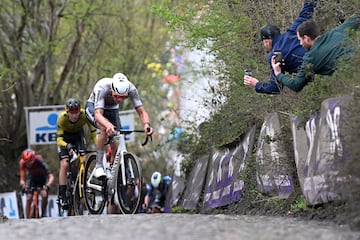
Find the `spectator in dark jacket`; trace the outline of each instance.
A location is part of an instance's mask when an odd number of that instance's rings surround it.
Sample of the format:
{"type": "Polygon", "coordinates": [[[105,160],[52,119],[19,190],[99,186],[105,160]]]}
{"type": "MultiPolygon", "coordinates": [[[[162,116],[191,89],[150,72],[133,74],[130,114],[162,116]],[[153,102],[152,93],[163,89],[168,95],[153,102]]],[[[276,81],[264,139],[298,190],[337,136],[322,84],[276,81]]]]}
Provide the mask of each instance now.
{"type": "Polygon", "coordinates": [[[306,50],[301,46],[296,34],[297,27],[303,22],[311,18],[318,0],[305,0],[303,7],[298,17],[288,29],[285,33],[281,34],[279,29],[277,26],[268,24],[260,29],[260,41],[262,41],[265,49],[269,53],[267,59],[269,63],[271,75],[269,82],[261,82],[257,79],[251,76],[244,75],[244,84],[251,87],[255,88],[255,91],[259,93],[274,94],[278,94],[282,88],[282,85],[277,80],[274,74],[274,72],[271,66],[271,60],[275,50],[280,50],[282,55],[282,59],[281,72],[283,73],[287,72],[291,74],[296,73],[301,65],[303,56],[305,54],[306,50]]]}
{"type": "Polygon", "coordinates": [[[303,58],[303,62],[300,69],[294,78],[289,77],[282,73],[280,66],[272,58],[272,67],[277,78],[281,83],[294,91],[300,92],[306,84],[313,80],[315,74],[326,75],[331,75],[336,69],[336,61],[341,57],[351,52],[352,48],[345,40],[349,37],[349,33],[352,30],[358,29],[360,24],[360,11],[358,11],[346,21],[342,24],[326,33],[321,36],[319,29],[314,21],[310,20],[303,23],[297,28],[297,35],[301,45],[308,50],[303,58]]]}

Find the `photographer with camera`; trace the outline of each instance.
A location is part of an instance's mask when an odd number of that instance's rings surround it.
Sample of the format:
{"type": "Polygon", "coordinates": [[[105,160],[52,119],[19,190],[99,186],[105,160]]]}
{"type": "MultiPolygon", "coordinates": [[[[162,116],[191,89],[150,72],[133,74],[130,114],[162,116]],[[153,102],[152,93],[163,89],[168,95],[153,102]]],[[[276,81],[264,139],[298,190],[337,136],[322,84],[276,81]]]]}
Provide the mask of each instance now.
{"type": "Polygon", "coordinates": [[[271,63],[272,57],[276,56],[277,62],[282,62],[279,64],[282,73],[288,72],[288,73],[292,74],[297,72],[302,63],[302,58],[306,51],[300,44],[296,34],[297,27],[303,22],[311,18],[317,3],[317,0],[305,0],[303,7],[298,17],[287,30],[287,31],[282,34],[277,26],[269,24],[263,26],[260,30],[260,36],[258,42],[262,41],[265,49],[269,53],[267,57],[270,67],[271,74],[269,82],[261,82],[257,79],[247,74],[244,77],[244,85],[246,85],[255,88],[255,91],[259,93],[274,94],[279,94],[283,86],[277,79],[274,73],[271,63]]]}

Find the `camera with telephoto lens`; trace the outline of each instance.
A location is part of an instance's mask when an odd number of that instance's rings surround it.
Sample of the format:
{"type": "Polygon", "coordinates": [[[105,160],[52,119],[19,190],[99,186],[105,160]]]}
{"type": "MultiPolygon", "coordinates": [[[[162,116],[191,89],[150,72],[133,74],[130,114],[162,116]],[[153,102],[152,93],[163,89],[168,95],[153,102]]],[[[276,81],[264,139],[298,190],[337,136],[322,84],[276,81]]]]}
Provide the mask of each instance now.
{"type": "Polygon", "coordinates": [[[275,61],[276,63],[281,62],[282,62],[282,54],[281,50],[274,50],[273,52],[273,56],[275,56],[275,61]]]}
{"type": "Polygon", "coordinates": [[[252,76],[252,71],[247,69],[248,70],[244,70],[244,75],[248,76],[252,76]]]}

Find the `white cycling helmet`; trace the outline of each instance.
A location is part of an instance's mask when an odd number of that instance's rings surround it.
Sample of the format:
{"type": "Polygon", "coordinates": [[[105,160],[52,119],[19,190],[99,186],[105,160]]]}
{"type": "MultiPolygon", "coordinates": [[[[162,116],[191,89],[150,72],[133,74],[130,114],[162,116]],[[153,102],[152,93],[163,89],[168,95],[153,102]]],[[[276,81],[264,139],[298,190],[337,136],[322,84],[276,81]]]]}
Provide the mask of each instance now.
{"type": "Polygon", "coordinates": [[[157,188],[159,185],[161,181],[162,176],[161,175],[159,172],[154,172],[151,177],[151,183],[154,188],[157,188]]]}
{"type": "Polygon", "coordinates": [[[122,73],[116,73],[113,77],[111,87],[113,91],[121,96],[127,95],[130,89],[130,83],[127,77],[122,73]]]}

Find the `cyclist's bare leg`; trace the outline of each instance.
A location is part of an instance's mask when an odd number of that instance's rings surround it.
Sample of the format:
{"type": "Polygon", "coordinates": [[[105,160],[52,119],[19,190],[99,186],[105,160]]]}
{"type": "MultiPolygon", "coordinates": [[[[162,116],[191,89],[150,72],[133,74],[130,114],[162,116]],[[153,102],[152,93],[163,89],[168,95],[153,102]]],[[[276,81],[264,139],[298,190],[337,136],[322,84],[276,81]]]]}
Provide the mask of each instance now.
{"type": "Polygon", "coordinates": [[[107,214],[114,214],[118,213],[118,210],[115,204],[113,204],[109,203],[107,210],[107,214]]]}
{"type": "Polygon", "coordinates": [[[119,143],[117,142],[112,142],[110,143],[111,151],[111,156],[110,163],[113,163],[115,158],[116,153],[119,143]]]}
{"type": "Polygon", "coordinates": [[[32,194],[27,194],[26,199],[26,209],[25,207],[26,217],[29,218],[30,218],[30,210],[32,202],[33,196],[32,194]]]}
{"type": "Polygon", "coordinates": [[[43,189],[42,191],[41,189],[41,195],[42,199],[41,204],[42,205],[41,208],[42,211],[41,212],[42,217],[46,216],[46,210],[48,202],[48,196],[47,191],[43,189]]]}
{"type": "Polygon", "coordinates": [[[67,158],[65,158],[60,161],[59,178],[59,185],[66,185],[67,183],[67,173],[69,165],[68,161],[69,159],[67,158]]]}
{"type": "Polygon", "coordinates": [[[59,197],[65,199],[66,192],[67,176],[67,172],[69,167],[68,158],[65,158],[60,160],[59,178],[59,197]]]}
{"type": "Polygon", "coordinates": [[[159,213],[161,212],[159,208],[157,207],[152,207],[151,212],[152,214],[159,213]]]}
{"type": "Polygon", "coordinates": [[[97,137],[96,148],[97,146],[97,154],[96,163],[96,167],[104,167],[103,164],[103,158],[105,153],[106,147],[105,145],[104,145],[107,139],[107,135],[104,128],[102,127],[100,127],[100,133],[97,137]]]}

